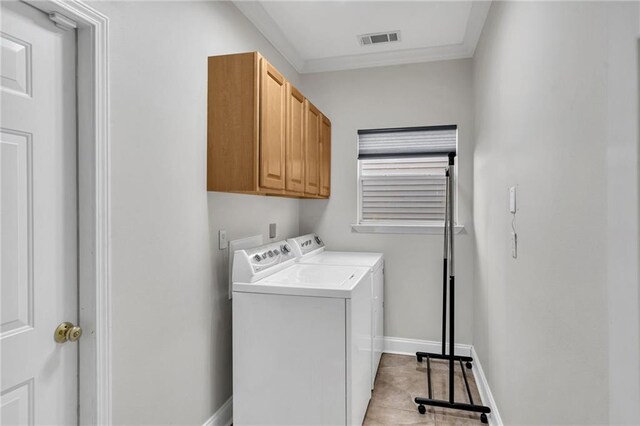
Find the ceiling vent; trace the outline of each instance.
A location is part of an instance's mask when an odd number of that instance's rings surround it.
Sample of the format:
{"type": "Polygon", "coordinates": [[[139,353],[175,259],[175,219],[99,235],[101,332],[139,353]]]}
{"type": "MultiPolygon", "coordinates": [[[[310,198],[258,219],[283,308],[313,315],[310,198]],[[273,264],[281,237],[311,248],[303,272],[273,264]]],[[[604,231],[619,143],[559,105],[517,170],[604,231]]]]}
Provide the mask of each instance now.
{"type": "Polygon", "coordinates": [[[390,32],[376,33],[360,35],[358,37],[359,41],[362,46],[369,45],[384,43],[395,42],[400,41],[400,31],[392,31],[390,32]]]}

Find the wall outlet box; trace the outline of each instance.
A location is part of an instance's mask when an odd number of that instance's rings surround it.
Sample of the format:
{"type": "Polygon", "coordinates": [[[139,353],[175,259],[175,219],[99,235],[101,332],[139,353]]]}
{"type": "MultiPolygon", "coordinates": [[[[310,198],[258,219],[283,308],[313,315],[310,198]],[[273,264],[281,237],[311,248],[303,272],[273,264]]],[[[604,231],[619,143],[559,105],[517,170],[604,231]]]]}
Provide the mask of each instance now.
{"type": "Polygon", "coordinates": [[[516,188],[515,186],[509,188],[509,207],[510,213],[516,213],[516,188]]]}
{"type": "Polygon", "coordinates": [[[512,256],[515,260],[517,257],[517,235],[515,232],[511,232],[511,242],[512,252],[512,256]]]}
{"type": "Polygon", "coordinates": [[[227,234],[226,230],[219,230],[219,249],[222,250],[227,248],[228,247],[228,243],[227,234]]]}
{"type": "Polygon", "coordinates": [[[269,224],[269,238],[272,239],[276,238],[277,234],[276,229],[276,223],[273,223],[269,224]]]}

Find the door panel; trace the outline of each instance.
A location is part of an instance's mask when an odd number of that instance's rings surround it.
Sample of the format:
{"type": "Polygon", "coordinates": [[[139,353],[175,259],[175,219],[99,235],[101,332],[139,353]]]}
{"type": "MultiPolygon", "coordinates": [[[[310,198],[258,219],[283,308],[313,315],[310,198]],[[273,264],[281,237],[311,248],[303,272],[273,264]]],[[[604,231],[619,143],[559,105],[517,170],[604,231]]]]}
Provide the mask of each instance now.
{"type": "Polygon", "coordinates": [[[331,123],[328,118],[323,115],[322,117],[320,153],[321,160],[320,177],[320,195],[328,197],[330,194],[331,166],[331,123]]]}
{"type": "Polygon", "coordinates": [[[305,97],[294,87],[287,82],[287,132],[286,155],[286,190],[304,193],[304,135],[305,97]]]}
{"type": "Polygon", "coordinates": [[[274,189],[285,189],[285,147],[286,95],[285,79],[275,68],[264,59],[261,59],[261,128],[260,151],[260,187],[274,189]]]}
{"type": "Polygon", "coordinates": [[[32,210],[31,172],[32,168],[31,155],[31,134],[0,129],[0,147],[2,190],[2,243],[3,253],[1,269],[2,273],[2,320],[0,336],[5,337],[33,327],[33,283],[31,275],[32,253],[33,248],[31,242],[33,217],[32,210]]]}
{"type": "Polygon", "coordinates": [[[305,143],[305,193],[313,195],[319,194],[320,178],[319,168],[320,152],[320,136],[321,114],[317,108],[307,100],[305,103],[305,118],[306,122],[305,143]]]}
{"type": "Polygon", "coordinates": [[[0,99],[2,111],[0,125],[1,245],[1,314],[0,341],[2,354],[0,403],[2,407],[1,424],[77,424],[78,348],[74,343],[57,344],[53,337],[56,326],[63,321],[77,322],[77,191],[76,176],[75,31],[65,31],[55,26],[44,13],[21,2],[2,2],[0,45],[2,60],[0,67],[0,99]]]}

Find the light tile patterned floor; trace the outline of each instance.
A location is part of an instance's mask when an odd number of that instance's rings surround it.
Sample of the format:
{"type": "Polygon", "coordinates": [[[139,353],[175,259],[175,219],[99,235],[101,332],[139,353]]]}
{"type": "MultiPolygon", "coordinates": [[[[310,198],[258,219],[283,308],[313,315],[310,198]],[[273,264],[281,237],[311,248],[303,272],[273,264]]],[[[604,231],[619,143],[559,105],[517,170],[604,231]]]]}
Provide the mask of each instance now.
{"type": "MultiPolygon", "coordinates": [[[[441,408],[427,407],[427,413],[423,415],[419,414],[413,399],[417,396],[427,396],[426,360],[419,364],[414,356],[408,356],[389,354],[383,354],[376,378],[375,387],[364,422],[364,426],[395,425],[469,425],[482,426],[479,414],[441,408]]],[[[431,360],[432,382],[434,397],[440,399],[448,399],[448,376],[447,361],[441,361],[431,360]]],[[[462,375],[459,364],[456,369],[455,396],[457,401],[469,403],[462,375]]],[[[467,378],[475,404],[480,404],[480,397],[471,371],[467,370],[467,378]]]]}

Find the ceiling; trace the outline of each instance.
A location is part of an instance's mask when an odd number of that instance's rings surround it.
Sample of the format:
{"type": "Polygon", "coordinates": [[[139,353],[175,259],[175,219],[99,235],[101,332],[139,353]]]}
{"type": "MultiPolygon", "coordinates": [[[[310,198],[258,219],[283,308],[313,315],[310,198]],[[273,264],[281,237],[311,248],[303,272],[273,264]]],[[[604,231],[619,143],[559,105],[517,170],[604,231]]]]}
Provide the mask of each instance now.
{"type": "Polygon", "coordinates": [[[238,8],[289,61],[300,73],[307,73],[464,58],[472,57],[490,6],[490,1],[300,1],[233,1],[238,8]],[[400,41],[373,45],[361,45],[357,35],[400,30],[400,41]]]}

